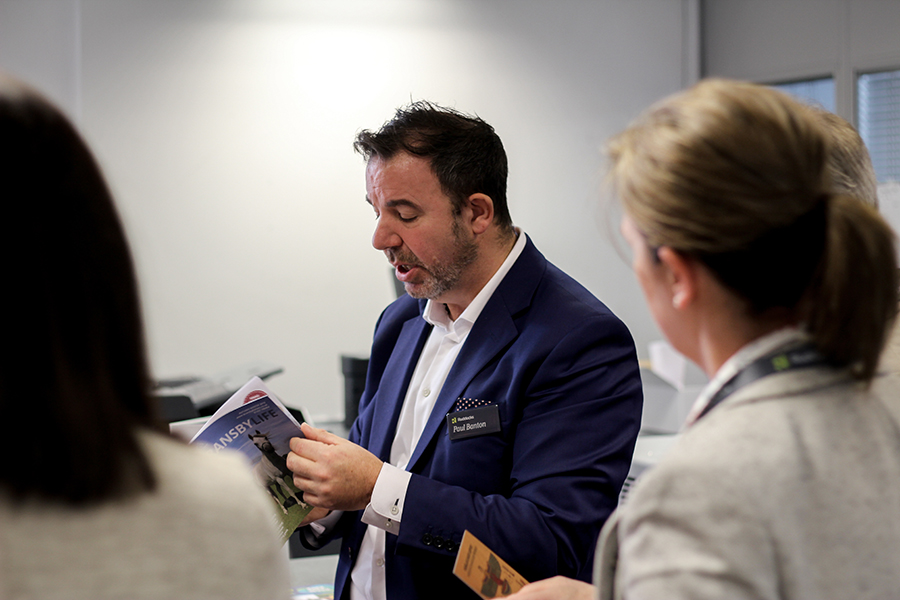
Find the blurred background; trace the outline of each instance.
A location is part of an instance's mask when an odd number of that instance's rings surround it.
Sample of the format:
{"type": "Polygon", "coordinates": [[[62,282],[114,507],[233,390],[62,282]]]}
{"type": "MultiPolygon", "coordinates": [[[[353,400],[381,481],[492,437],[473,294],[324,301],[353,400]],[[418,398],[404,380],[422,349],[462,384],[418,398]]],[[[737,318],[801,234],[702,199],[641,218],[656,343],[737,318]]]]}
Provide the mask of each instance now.
{"type": "Polygon", "coordinates": [[[378,128],[399,106],[422,98],[480,116],[497,128],[510,159],[509,201],[513,218],[550,260],[587,286],[629,325],[644,359],[650,341],[660,338],[625,260],[615,250],[617,219],[600,206],[603,142],[654,101],[707,75],[724,75],[774,83],[833,77],[836,112],[855,121],[855,75],[859,70],[900,69],[900,2],[879,0],[718,0],[0,0],[0,67],[34,84],[62,107],[80,127],[103,167],[123,217],[138,267],[153,371],[156,377],[209,376],[257,361],[284,369],[269,385],[287,405],[305,407],[314,420],[342,418],[344,387],[340,356],[367,357],[375,320],[395,295],[393,276],[383,255],[370,246],[375,214],[365,202],[364,162],[352,149],[353,136],[362,128],[378,128]]]}

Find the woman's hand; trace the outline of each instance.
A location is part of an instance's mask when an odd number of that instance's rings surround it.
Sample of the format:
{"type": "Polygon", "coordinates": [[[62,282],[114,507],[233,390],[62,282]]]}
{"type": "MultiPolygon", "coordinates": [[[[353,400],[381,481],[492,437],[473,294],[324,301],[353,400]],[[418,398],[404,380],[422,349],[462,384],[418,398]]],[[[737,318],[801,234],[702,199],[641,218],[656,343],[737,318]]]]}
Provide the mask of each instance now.
{"type": "Polygon", "coordinates": [[[584,582],[560,576],[550,578],[529,584],[516,593],[508,596],[506,600],[594,600],[594,589],[592,585],[584,582]]]}

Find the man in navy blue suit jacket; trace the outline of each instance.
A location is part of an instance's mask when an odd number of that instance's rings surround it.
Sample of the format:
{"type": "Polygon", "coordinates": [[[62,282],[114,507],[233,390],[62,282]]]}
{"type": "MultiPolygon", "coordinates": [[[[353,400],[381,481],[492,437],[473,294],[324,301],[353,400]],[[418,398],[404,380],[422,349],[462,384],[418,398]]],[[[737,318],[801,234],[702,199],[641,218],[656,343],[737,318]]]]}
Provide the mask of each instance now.
{"type": "Polygon", "coordinates": [[[483,120],[420,101],[400,110],[379,132],[361,131],[355,146],[367,159],[367,198],[378,218],[372,244],[387,256],[408,293],[386,308],[377,325],[359,415],[347,441],[304,424],[305,439],[295,438],[287,461],[306,500],[316,507],[302,531],[304,543],[315,548],[338,534],[343,537],[334,597],[355,600],[467,598],[473,595],[451,572],[463,531],[471,532],[530,581],[561,574],[589,581],[594,546],[599,529],[615,506],[630,463],[641,417],[642,396],[634,344],[624,324],[582,286],[547,261],[522,231],[513,226],[506,203],[506,156],[498,136],[483,120]]]}

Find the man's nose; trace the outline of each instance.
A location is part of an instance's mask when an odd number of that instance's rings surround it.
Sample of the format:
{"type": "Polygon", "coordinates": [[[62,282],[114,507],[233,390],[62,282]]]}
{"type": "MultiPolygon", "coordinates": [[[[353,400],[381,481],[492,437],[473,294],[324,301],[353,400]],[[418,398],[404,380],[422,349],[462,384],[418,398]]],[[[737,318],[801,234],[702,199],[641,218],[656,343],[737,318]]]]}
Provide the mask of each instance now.
{"type": "Polygon", "coordinates": [[[394,248],[398,247],[402,244],[402,240],[383,218],[378,218],[372,240],[372,246],[378,250],[383,251],[390,248],[394,248]]]}

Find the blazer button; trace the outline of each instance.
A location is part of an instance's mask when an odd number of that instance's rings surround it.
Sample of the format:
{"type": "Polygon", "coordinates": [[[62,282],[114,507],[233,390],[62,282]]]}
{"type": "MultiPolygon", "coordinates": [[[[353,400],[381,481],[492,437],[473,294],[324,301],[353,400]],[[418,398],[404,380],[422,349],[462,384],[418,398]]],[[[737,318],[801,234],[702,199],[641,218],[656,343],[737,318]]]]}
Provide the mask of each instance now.
{"type": "Polygon", "coordinates": [[[422,543],[427,546],[431,546],[433,542],[433,538],[432,537],[429,533],[425,533],[422,537],[422,543]]]}
{"type": "Polygon", "coordinates": [[[435,536],[434,543],[434,547],[438,549],[444,549],[446,540],[443,538],[439,536],[435,536]]]}

